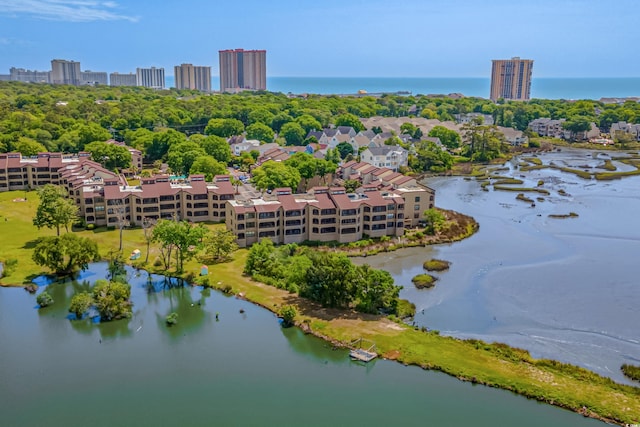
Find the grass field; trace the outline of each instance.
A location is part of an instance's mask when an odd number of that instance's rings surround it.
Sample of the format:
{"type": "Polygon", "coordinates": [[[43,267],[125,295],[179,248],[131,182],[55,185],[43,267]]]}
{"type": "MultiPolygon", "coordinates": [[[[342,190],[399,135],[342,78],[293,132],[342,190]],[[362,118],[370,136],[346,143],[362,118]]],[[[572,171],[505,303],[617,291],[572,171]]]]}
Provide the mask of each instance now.
{"type": "MultiPolygon", "coordinates": [[[[22,285],[30,282],[32,278],[40,274],[45,274],[50,272],[35,264],[31,258],[32,252],[36,239],[43,236],[54,236],[56,231],[44,228],[39,230],[31,223],[38,204],[37,192],[14,191],[0,193],[0,262],[15,258],[18,262],[17,266],[13,272],[0,280],[1,285],[22,285]],[[26,197],[26,201],[22,201],[26,197]]],[[[119,232],[102,227],[91,231],[87,230],[74,232],[80,236],[88,237],[97,242],[102,257],[107,258],[109,252],[117,250],[119,246],[119,232]]],[[[127,257],[135,249],[140,249],[142,253],[141,261],[145,261],[146,253],[146,244],[142,228],[134,228],[123,230],[123,254],[127,257]]],[[[151,245],[149,264],[152,264],[159,252],[157,246],[151,245]]],[[[201,264],[196,260],[192,260],[184,265],[186,270],[191,267],[195,269],[201,264]]],[[[224,225],[207,225],[211,228],[223,226],[224,225]]]]}

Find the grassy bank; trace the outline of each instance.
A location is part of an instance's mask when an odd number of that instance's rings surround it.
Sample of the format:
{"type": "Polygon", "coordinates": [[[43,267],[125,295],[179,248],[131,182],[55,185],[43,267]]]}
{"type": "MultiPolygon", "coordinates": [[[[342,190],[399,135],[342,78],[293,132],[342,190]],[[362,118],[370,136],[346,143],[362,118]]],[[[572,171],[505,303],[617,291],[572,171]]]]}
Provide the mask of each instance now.
{"type": "Polygon", "coordinates": [[[374,341],[380,354],[387,358],[403,363],[441,371],[463,380],[509,390],[528,397],[579,412],[591,417],[608,420],[619,424],[640,422],[640,389],[616,383],[587,370],[549,360],[535,360],[524,350],[514,349],[502,344],[490,344],[475,340],[464,341],[413,328],[402,323],[396,323],[384,317],[322,308],[318,305],[289,293],[254,281],[239,274],[243,267],[247,252],[243,250],[236,253],[232,262],[213,266],[211,273],[214,278],[214,286],[220,289],[231,284],[234,293],[242,293],[246,298],[276,313],[283,304],[294,304],[300,313],[297,322],[304,329],[336,345],[347,346],[349,342],[361,337],[374,341]]]}
{"type": "MultiPolygon", "coordinates": [[[[277,313],[283,305],[295,305],[298,309],[297,324],[307,331],[340,346],[347,346],[349,342],[361,337],[375,342],[379,353],[384,357],[403,363],[441,371],[463,380],[509,390],[525,396],[580,412],[587,416],[613,421],[620,424],[640,422],[640,389],[619,384],[581,368],[552,361],[532,359],[527,352],[499,344],[489,344],[479,341],[465,341],[414,328],[380,316],[324,308],[296,295],[252,280],[242,275],[248,251],[239,249],[228,263],[211,265],[209,271],[210,285],[220,290],[242,293],[242,297],[277,313]]],[[[42,271],[31,260],[31,250],[34,240],[40,235],[54,235],[50,230],[38,230],[30,224],[36,204],[34,192],[29,194],[26,202],[12,202],[14,198],[23,197],[24,193],[0,193],[0,232],[4,241],[0,249],[0,259],[14,258],[18,260],[18,269],[2,282],[20,284],[42,271]]],[[[91,237],[99,242],[103,254],[118,247],[118,231],[81,231],[82,235],[91,237]]],[[[124,249],[125,255],[135,248],[146,250],[141,230],[125,230],[124,235],[124,249]]],[[[200,261],[194,259],[186,264],[182,277],[191,278],[198,274],[200,261]]],[[[151,265],[158,250],[152,247],[149,265],[139,265],[153,271],[166,273],[151,265]]],[[[457,224],[461,233],[473,224],[457,224]]]]}

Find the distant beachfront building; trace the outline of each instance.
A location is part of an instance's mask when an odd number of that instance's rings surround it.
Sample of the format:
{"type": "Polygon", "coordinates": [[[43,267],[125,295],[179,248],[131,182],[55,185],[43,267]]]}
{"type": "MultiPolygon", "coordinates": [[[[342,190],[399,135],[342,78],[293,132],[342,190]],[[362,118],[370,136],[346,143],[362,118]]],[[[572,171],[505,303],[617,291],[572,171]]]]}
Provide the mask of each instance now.
{"type": "Polygon", "coordinates": [[[496,101],[501,98],[508,100],[530,100],[530,94],[533,60],[521,59],[517,56],[509,60],[492,60],[492,70],[490,96],[491,100],[496,101]]]}
{"type": "Polygon", "coordinates": [[[225,50],[219,51],[220,75],[220,92],[236,92],[244,90],[266,90],[266,50],[250,50],[236,49],[234,50],[225,50]]]}
{"type": "Polygon", "coordinates": [[[107,72],[97,72],[89,70],[81,71],[81,84],[86,85],[108,85],[107,78],[107,72]]]}
{"type": "Polygon", "coordinates": [[[165,75],[164,68],[158,68],[152,67],[150,68],[136,68],[136,85],[146,87],[157,89],[165,89],[165,75]]]}
{"type": "Polygon", "coordinates": [[[22,68],[18,68],[12,67],[10,69],[9,80],[16,81],[28,82],[37,83],[50,83],[50,71],[45,71],[27,70],[22,68]]]}
{"type": "Polygon", "coordinates": [[[211,67],[205,66],[195,66],[191,64],[182,64],[174,67],[174,71],[175,85],[176,89],[193,89],[205,92],[211,92],[211,67]]]}
{"type": "Polygon", "coordinates": [[[80,85],[81,79],[80,62],[57,59],[55,59],[50,62],[52,67],[51,74],[51,83],[55,84],[80,85]]]}
{"type": "Polygon", "coordinates": [[[110,86],[137,86],[137,76],[133,73],[121,74],[117,72],[114,72],[109,75],[110,86]]]}

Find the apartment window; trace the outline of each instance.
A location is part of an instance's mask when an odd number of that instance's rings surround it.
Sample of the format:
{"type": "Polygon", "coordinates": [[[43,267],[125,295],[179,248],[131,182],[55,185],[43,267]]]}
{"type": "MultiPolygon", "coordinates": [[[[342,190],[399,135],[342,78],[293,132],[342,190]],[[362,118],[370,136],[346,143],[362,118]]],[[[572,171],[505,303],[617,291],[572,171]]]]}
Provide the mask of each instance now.
{"type": "Polygon", "coordinates": [[[299,235],[302,233],[301,229],[297,228],[298,229],[288,229],[285,231],[285,235],[299,235]]]}
{"type": "Polygon", "coordinates": [[[275,218],[275,213],[273,212],[260,212],[258,216],[259,219],[268,219],[275,218]]]}
{"type": "Polygon", "coordinates": [[[387,228],[393,228],[395,223],[393,222],[387,222],[387,228]]]}
{"type": "Polygon", "coordinates": [[[374,222],[377,221],[383,221],[387,218],[386,217],[385,215],[376,215],[372,217],[372,219],[374,222]]]}
{"type": "Polygon", "coordinates": [[[387,206],[387,210],[391,211],[395,210],[395,206],[394,204],[390,204],[388,205],[387,206]]]}
{"type": "Polygon", "coordinates": [[[342,210],[341,215],[344,216],[349,216],[356,215],[356,209],[345,209],[347,210],[342,210]]]}
{"type": "Polygon", "coordinates": [[[313,209],[312,214],[315,215],[319,215],[319,210],[317,209],[313,209]]]}
{"type": "Polygon", "coordinates": [[[313,227],[312,229],[312,233],[316,233],[317,234],[319,232],[318,227],[313,227]]]}
{"type": "Polygon", "coordinates": [[[336,232],[336,227],[324,227],[320,229],[320,232],[321,234],[334,233],[336,232]]]}
{"type": "Polygon", "coordinates": [[[415,206],[414,204],[414,211],[419,211],[420,209],[420,205],[416,204],[415,206]]]}
{"type": "Polygon", "coordinates": [[[414,212],[414,219],[419,219],[420,217],[420,213],[416,212],[415,214],[414,212]]]}
{"type": "Polygon", "coordinates": [[[420,197],[418,196],[415,197],[415,201],[416,203],[420,202],[420,197]]]}
{"type": "Polygon", "coordinates": [[[377,206],[373,208],[373,212],[384,212],[386,211],[386,207],[384,206],[377,206]]]}
{"type": "Polygon", "coordinates": [[[254,219],[255,217],[255,213],[251,212],[250,212],[246,214],[246,219],[254,219]]]}
{"type": "Polygon", "coordinates": [[[244,239],[245,237],[245,233],[239,233],[237,236],[238,239],[244,239]]]}
{"type": "Polygon", "coordinates": [[[355,234],[356,232],[356,228],[354,227],[349,227],[351,228],[346,228],[341,230],[341,234],[355,234]]]}
{"type": "Polygon", "coordinates": [[[343,224],[354,224],[356,223],[356,219],[354,218],[350,218],[348,219],[344,219],[340,222],[343,224]]]}
{"type": "Polygon", "coordinates": [[[403,227],[403,223],[401,222],[397,222],[397,228],[401,228],[403,227]]]}
{"type": "Polygon", "coordinates": [[[387,219],[392,219],[394,218],[394,214],[387,214],[387,219]]]}
{"type": "Polygon", "coordinates": [[[248,238],[253,237],[255,236],[255,232],[253,231],[247,231],[246,233],[246,237],[248,238]]]}
{"type": "Polygon", "coordinates": [[[374,224],[371,229],[374,230],[382,230],[386,229],[386,224],[374,224]]]}
{"type": "Polygon", "coordinates": [[[246,225],[247,228],[254,228],[255,226],[255,222],[247,222],[246,225]]]}

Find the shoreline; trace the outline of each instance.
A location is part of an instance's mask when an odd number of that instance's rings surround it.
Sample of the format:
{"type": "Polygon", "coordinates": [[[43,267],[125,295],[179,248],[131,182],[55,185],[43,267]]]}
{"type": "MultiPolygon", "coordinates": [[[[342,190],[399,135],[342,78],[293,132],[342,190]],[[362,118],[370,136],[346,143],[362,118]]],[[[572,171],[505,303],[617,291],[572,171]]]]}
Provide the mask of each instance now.
{"type": "MultiPolygon", "coordinates": [[[[527,351],[496,343],[490,344],[475,340],[465,340],[440,335],[436,332],[425,331],[381,316],[363,314],[348,310],[327,309],[297,296],[232,272],[229,279],[235,276],[238,280],[232,292],[241,298],[272,312],[277,316],[282,301],[298,307],[299,315],[295,323],[304,333],[314,335],[336,347],[348,349],[353,340],[362,337],[375,343],[381,358],[419,367],[425,370],[439,371],[463,381],[506,390],[540,402],[570,410],[584,416],[619,425],[637,423],[640,418],[640,388],[621,384],[579,367],[550,360],[532,358],[527,351]],[[459,364],[450,361],[448,356],[455,353],[465,361],[459,364]],[[620,412],[620,406],[626,406],[628,411],[637,411],[624,414],[620,412]],[[559,393],[559,387],[568,392],[565,396],[559,393]],[[598,397],[589,398],[588,393],[596,393],[598,397]],[[414,351],[418,346],[423,351],[414,351]],[[601,402],[607,402],[603,408],[601,402]]],[[[222,281],[211,286],[220,292],[226,282],[222,281]]]]}
{"type": "MultiPolygon", "coordinates": [[[[437,331],[428,331],[378,315],[363,314],[350,310],[327,309],[289,292],[255,281],[241,273],[248,253],[247,249],[237,251],[229,262],[210,266],[211,287],[217,291],[244,299],[277,315],[282,305],[295,305],[299,313],[294,324],[306,334],[311,334],[339,348],[350,348],[349,343],[360,337],[375,342],[381,358],[419,367],[425,370],[439,371],[463,381],[507,390],[525,397],[573,411],[587,417],[621,425],[637,423],[640,419],[640,388],[617,383],[585,369],[551,360],[533,359],[527,351],[511,347],[504,344],[461,339],[439,335],[437,331]]],[[[150,273],[180,278],[192,283],[194,274],[191,267],[180,275],[170,272],[164,272],[152,267],[133,266],[150,273]]]]}

